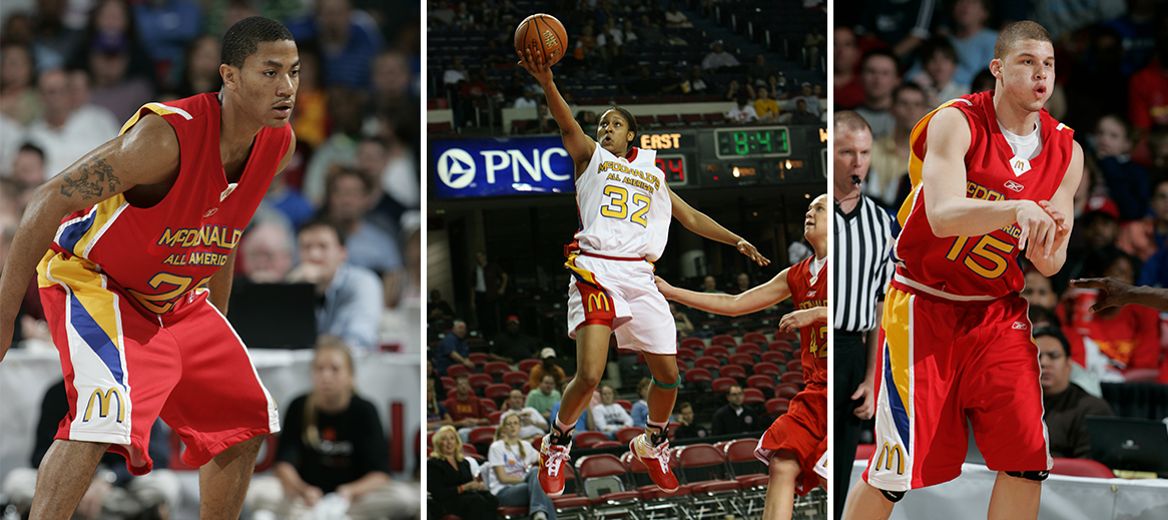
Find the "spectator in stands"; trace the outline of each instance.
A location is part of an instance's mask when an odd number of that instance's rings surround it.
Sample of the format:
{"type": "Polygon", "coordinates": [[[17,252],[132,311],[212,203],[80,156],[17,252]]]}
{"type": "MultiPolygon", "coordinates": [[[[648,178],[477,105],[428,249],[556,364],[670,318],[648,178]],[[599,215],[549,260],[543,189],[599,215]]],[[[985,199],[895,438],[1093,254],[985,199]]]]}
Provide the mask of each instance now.
{"type": "Polygon", "coordinates": [[[514,108],[528,108],[535,109],[537,106],[536,97],[534,93],[529,90],[524,90],[518,98],[514,102],[512,106],[514,108]]]}
{"type": "MultiPolygon", "coordinates": [[[[1088,352],[1085,357],[1076,352],[1075,359],[1092,371],[1098,373],[1105,380],[1138,380],[1153,379],[1160,360],[1160,322],[1159,313],[1153,309],[1140,306],[1129,306],[1117,309],[1101,310],[1092,314],[1080,311],[1086,309],[1087,304],[1070,306],[1074,314],[1064,322],[1094,343],[1105,358],[1105,366],[1093,364],[1093,352],[1088,352]]],[[[1138,270],[1138,259],[1114,250],[1101,259],[1105,262],[1102,272],[1085,271],[1088,276],[1105,276],[1130,285],[1135,282],[1135,274],[1138,270]]],[[[1080,291],[1074,296],[1077,302],[1098,296],[1080,291]]]]}
{"type": "Polygon", "coordinates": [[[609,385],[602,385],[600,389],[601,402],[591,407],[591,415],[597,430],[611,435],[621,428],[633,426],[633,419],[621,404],[615,402],[615,390],[609,385]]]}
{"type": "Polygon", "coordinates": [[[90,11],[89,20],[82,43],[66,63],[69,70],[85,70],[92,86],[92,100],[95,105],[107,109],[119,122],[131,117],[143,102],[153,97],[155,86],[155,70],[149,56],[146,45],[141,41],[139,25],[125,0],[102,0],[90,11]]]}
{"type": "Polygon", "coordinates": [[[980,72],[987,71],[988,63],[994,58],[994,48],[998,32],[986,27],[990,12],[989,0],[957,0],[953,5],[953,25],[949,39],[957,57],[957,68],[953,75],[953,81],[959,84],[973,84],[973,78],[980,72]]]}
{"type": "Polygon", "coordinates": [[[905,82],[894,89],[891,113],[894,120],[894,127],[889,134],[874,141],[871,154],[871,165],[868,178],[864,186],[867,194],[888,208],[896,208],[908,193],[909,187],[907,183],[910,145],[909,139],[912,128],[931,108],[924,90],[915,83],[905,82]]]}
{"type": "Polygon", "coordinates": [[[850,110],[859,106],[865,101],[865,92],[861,76],[858,72],[861,56],[854,31],[850,27],[839,26],[834,29],[834,49],[833,76],[834,102],[837,110],[850,110]]]}
{"type": "Polygon", "coordinates": [[[296,266],[288,276],[289,281],[314,283],[319,298],[316,309],[317,329],[319,333],[337,336],[354,348],[368,351],[377,348],[377,331],[384,304],[380,283],[376,276],[366,269],[346,263],[346,252],[344,232],[337,226],[325,220],[311,221],[299,230],[298,239],[300,265],[296,266]]]}
{"type": "Polygon", "coordinates": [[[518,389],[512,389],[503,403],[502,412],[519,416],[520,426],[519,437],[526,439],[530,439],[541,436],[547,431],[548,423],[536,408],[526,405],[524,393],[518,389]]]}
{"type": "Polygon", "coordinates": [[[651,382],[651,378],[642,378],[638,383],[637,388],[637,392],[639,399],[634,403],[630,412],[633,422],[633,426],[638,427],[645,427],[648,419],[648,405],[647,400],[651,382]]]}
{"type": "Polygon", "coordinates": [[[821,116],[813,113],[809,110],[807,102],[804,98],[799,98],[795,100],[795,110],[792,112],[790,122],[793,124],[817,124],[821,122],[821,116]]]}
{"type": "Polygon", "coordinates": [[[703,77],[703,71],[700,65],[693,65],[690,70],[688,76],[680,85],[680,91],[684,94],[708,94],[710,90],[710,86],[703,77]]]}
{"type": "Polygon", "coordinates": [[[162,79],[163,83],[173,85],[179,74],[186,66],[185,56],[188,43],[199,37],[202,26],[202,11],[198,2],[191,0],[155,0],[150,2],[140,2],[133,6],[133,15],[144,46],[155,64],[161,70],[169,70],[171,77],[162,79]]]}
{"type": "Polygon", "coordinates": [[[46,168],[50,176],[56,175],[87,152],[118,135],[118,124],[108,110],[91,105],[75,106],[68,90],[68,78],[65,72],[58,68],[42,72],[37,83],[44,103],[44,110],[41,118],[31,124],[28,129],[28,140],[44,150],[47,160],[46,168]]]}
{"type": "Polygon", "coordinates": [[[1121,117],[1115,114],[1109,114],[1102,117],[1098,122],[1094,133],[1090,139],[1099,169],[1107,186],[1108,193],[1118,206],[1121,221],[1126,222],[1139,219],[1148,214],[1148,195],[1151,189],[1149,175],[1146,169],[1132,160],[1130,153],[1133,147],[1130,125],[1121,117]]]}
{"type": "Polygon", "coordinates": [[[1025,284],[1024,288],[1021,292],[1021,296],[1026,300],[1031,308],[1040,308],[1053,312],[1058,302],[1058,296],[1054,291],[1050,280],[1035,269],[1028,269],[1025,274],[1025,284]]]}
{"type": "Polygon", "coordinates": [[[693,27],[686,14],[671,2],[669,6],[664,12],[664,16],[667,28],[671,29],[688,28],[693,27]]]}
{"type": "Polygon", "coordinates": [[[432,440],[434,447],[427,462],[428,476],[426,489],[433,499],[429,501],[431,515],[435,518],[441,518],[446,515],[456,515],[465,520],[495,520],[498,502],[481,479],[475,476],[470,463],[463,454],[458,433],[453,426],[444,426],[435,433],[432,440]]]}
{"type": "Polygon", "coordinates": [[[555,387],[559,388],[567,382],[567,376],[563,368],[556,363],[556,354],[554,349],[550,347],[545,347],[540,352],[541,364],[533,368],[529,377],[529,385],[533,388],[542,384],[543,378],[548,375],[553,376],[555,387]]]}
{"type": "Polygon", "coordinates": [[[45,182],[47,175],[45,166],[46,158],[43,150],[34,144],[24,143],[19,148],[13,160],[10,178],[18,183],[22,193],[21,202],[24,203],[27,196],[31,195],[31,191],[45,182]]]}
{"type": "MultiPolygon", "coordinates": [[[[1162,179],[1155,183],[1148,205],[1151,214],[1139,220],[1125,223],[1116,242],[1117,247],[1126,252],[1135,256],[1143,261],[1147,262],[1168,239],[1168,179],[1162,179]]],[[[1149,269],[1150,265],[1145,265],[1145,269],[1149,269]]]]}
{"type": "Polygon", "coordinates": [[[391,481],[386,438],[376,406],[355,393],[353,358],[347,346],[340,339],[325,337],[316,346],[312,363],[312,390],[293,400],[286,410],[273,472],[279,483],[278,487],[259,479],[252,484],[251,501],[256,509],[272,511],[279,517],[286,518],[305,508],[314,508],[335,494],[349,503],[347,516],[356,519],[405,518],[417,515],[419,507],[417,486],[391,481]]]}
{"type": "Polygon", "coordinates": [[[300,192],[314,204],[318,206],[327,204],[327,190],[333,171],[343,165],[354,165],[357,159],[357,146],[362,136],[364,92],[341,87],[333,87],[326,92],[327,109],[324,115],[327,119],[332,132],[325,141],[315,148],[305,170],[300,192]]]}
{"type": "Polygon", "coordinates": [[[550,420],[550,413],[553,407],[559,404],[561,398],[561,394],[557,387],[556,381],[552,375],[546,375],[542,377],[539,385],[531,390],[526,399],[526,406],[536,409],[546,420],[550,420]]]}
{"type": "Polygon", "coordinates": [[[520,320],[518,315],[511,314],[507,316],[504,330],[492,340],[492,351],[489,355],[492,359],[512,364],[524,359],[531,358],[539,346],[535,338],[524,333],[520,326],[520,320]]]}
{"type": "Polygon", "coordinates": [[[702,292],[709,293],[724,293],[718,287],[716,278],[712,275],[708,275],[703,278],[702,287],[702,292]]]}
{"type": "Polygon", "coordinates": [[[935,37],[926,42],[922,49],[923,72],[913,79],[926,90],[934,106],[969,93],[969,84],[958,83],[954,78],[957,65],[957,57],[956,52],[947,38],[941,37],[935,37]]]}
{"type": "Polygon", "coordinates": [[[498,330],[499,314],[499,302],[506,293],[509,280],[509,276],[498,264],[490,262],[485,251],[478,251],[475,255],[475,263],[471,271],[471,303],[476,315],[478,329],[485,337],[493,337],[498,330]]]}
{"type": "Polygon", "coordinates": [[[279,283],[287,279],[293,264],[293,241],[288,226],[277,219],[258,220],[243,236],[240,247],[243,270],[241,274],[249,281],[255,283],[279,283]]]}
{"type": "Polygon", "coordinates": [[[446,401],[443,403],[463,438],[465,440],[471,428],[488,424],[488,420],[478,396],[472,390],[468,376],[459,374],[456,378],[456,385],[454,395],[448,397],[446,401]]]}
{"type": "Polygon", "coordinates": [[[1168,126],[1168,17],[1161,16],[1157,22],[1156,54],[1154,59],[1132,77],[1129,86],[1128,112],[1131,123],[1135,128],[1146,131],[1155,126],[1168,126]]]}
{"type": "MultiPolygon", "coordinates": [[[[159,420],[152,425],[148,450],[154,468],[146,475],[134,476],[129,473],[126,461],[122,456],[111,451],[101,456],[96,474],[77,507],[73,519],[94,520],[109,518],[167,518],[181,501],[182,487],[177,475],[168,469],[170,457],[170,430],[159,420]]],[[[65,381],[62,379],[47,389],[42,399],[39,417],[35,426],[35,445],[30,459],[31,468],[14,468],[8,473],[0,490],[15,509],[16,516],[28,515],[36,485],[37,470],[53,442],[62,419],[70,414],[65,381]]]]}
{"type": "Polygon", "coordinates": [[[725,68],[736,67],[741,64],[734,55],[725,50],[722,40],[717,40],[711,44],[711,51],[703,58],[701,66],[705,70],[710,71],[714,71],[725,68]]]}
{"type": "Polygon", "coordinates": [[[469,346],[465,340],[468,332],[466,321],[456,319],[453,323],[451,330],[443,337],[433,358],[434,367],[439,375],[446,375],[449,367],[454,364],[460,364],[472,370],[475,365],[469,358],[469,346]]]}
{"type": "Polygon", "coordinates": [[[742,272],[737,275],[735,279],[735,286],[734,288],[735,294],[740,294],[752,288],[752,284],[748,273],[742,272]]]}
{"type": "Polygon", "coordinates": [[[0,70],[0,113],[21,125],[27,125],[40,117],[42,108],[41,100],[33,83],[36,71],[32,48],[27,45],[8,40],[0,44],[0,63],[4,64],[0,70]]]}
{"type": "Polygon", "coordinates": [[[764,80],[774,73],[775,69],[766,62],[766,54],[760,53],[755,56],[755,59],[748,69],[748,76],[751,78],[760,79],[764,80]]]}
{"type": "Polygon", "coordinates": [[[539,482],[539,452],[526,440],[521,436],[521,421],[518,413],[504,412],[495,435],[495,440],[489,447],[487,461],[494,473],[489,480],[489,491],[498,498],[499,505],[517,507],[527,506],[530,517],[535,520],[555,519],[556,509],[550,498],[543,490],[539,482]]]}
{"type": "Polygon", "coordinates": [[[450,65],[443,73],[443,84],[448,91],[456,90],[459,83],[468,79],[468,73],[461,56],[455,56],[450,65]]]}
{"type": "Polygon", "coordinates": [[[820,117],[823,112],[819,97],[815,92],[814,86],[808,82],[803,82],[800,87],[800,94],[794,98],[795,101],[804,100],[807,106],[807,111],[814,115],[816,118],[820,117]]]}
{"type": "Polygon", "coordinates": [[[1048,431],[1051,456],[1060,457],[1086,458],[1090,451],[1090,444],[1085,420],[1085,416],[1112,416],[1113,412],[1105,401],[1089,394],[1070,381],[1072,366],[1069,342],[1056,327],[1034,329],[1034,336],[1039,348],[1041,373],[1040,380],[1043,392],[1044,418],[1048,431]]]}
{"type": "Polygon", "coordinates": [[[815,29],[805,35],[802,45],[804,67],[810,70],[815,71],[821,70],[821,58],[823,50],[825,46],[826,37],[819,29],[815,29]]]}
{"type": "Polygon", "coordinates": [[[670,314],[674,317],[675,325],[679,338],[682,338],[690,336],[694,334],[695,328],[692,322],[684,310],[679,309],[673,302],[670,302],[670,314]]]}
{"type": "Polygon", "coordinates": [[[668,41],[662,29],[661,24],[657,23],[655,19],[652,19],[646,14],[641,16],[640,23],[638,27],[639,39],[644,46],[652,48],[667,45],[668,41]]]}
{"type": "Polygon", "coordinates": [[[878,139],[890,133],[894,125],[891,109],[893,102],[893,91],[900,82],[897,58],[887,51],[877,50],[866,53],[861,66],[861,79],[864,90],[864,102],[854,109],[869,123],[874,139],[878,139]]]}
{"type": "Polygon", "coordinates": [[[709,435],[708,431],[694,422],[694,413],[693,406],[688,402],[683,402],[678,405],[678,413],[676,419],[679,424],[674,430],[674,437],[678,440],[697,438],[703,438],[709,435]]]}
{"type": "Polygon", "coordinates": [[[740,386],[736,385],[730,387],[726,395],[727,404],[716,411],[713,417],[712,426],[712,434],[716,436],[747,433],[759,431],[766,426],[759,422],[752,411],[743,405],[743,391],[740,386]]]}
{"type": "MultiPolygon", "coordinates": [[[[219,39],[211,35],[202,35],[187,44],[182,64],[182,71],[180,75],[176,90],[178,97],[186,97],[201,93],[219,91],[222,81],[218,70],[221,56],[221,45],[219,39]]],[[[297,92],[296,103],[297,120],[304,116],[304,106],[303,51],[301,50],[302,67],[301,72],[301,84],[297,92]]],[[[297,131],[296,136],[298,140],[304,140],[303,132],[297,131]]]]}
{"type": "Polygon", "coordinates": [[[298,41],[316,41],[321,51],[324,72],[322,76],[325,86],[343,86],[362,90],[369,86],[371,63],[383,46],[382,38],[375,21],[364,11],[352,8],[349,0],[317,0],[316,5],[316,15],[288,26],[298,41]]]}
{"type": "MultiPolygon", "coordinates": [[[[1089,197],[1081,215],[1074,226],[1083,232],[1073,234],[1068,248],[1067,261],[1062,270],[1055,278],[1057,286],[1063,286],[1061,282],[1067,279],[1080,276],[1091,269],[1090,260],[1102,260],[1113,251],[1118,252],[1115,246],[1119,229],[1118,223],[1119,211],[1115,203],[1102,194],[1089,197]]],[[[1098,267],[1095,271],[1101,271],[1103,267],[1098,267]]]]}
{"type": "Polygon", "coordinates": [[[362,267],[383,274],[399,272],[403,267],[400,249],[394,234],[388,228],[389,224],[375,220],[375,215],[370,212],[380,194],[377,184],[369,173],[354,167],[338,167],[329,177],[326,193],[326,203],[320,213],[333,222],[345,233],[345,246],[348,251],[347,262],[352,265],[362,267]]]}
{"type": "Polygon", "coordinates": [[[862,4],[862,9],[858,11],[860,23],[868,33],[890,46],[893,54],[900,59],[906,59],[911,56],[924,40],[929,37],[932,24],[932,17],[935,5],[935,0],[870,0],[862,4]]]}
{"type": "Polygon", "coordinates": [[[440,427],[453,425],[453,419],[439,399],[437,393],[437,384],[433,378],[427,378],[427,394],[426,398],[427,408],[427,431],[434,431],[440,427]]]}
{"type": "Polygon", "coordinates": [[[444,300],[440,290],[436,289],[431,289],[427,305],[428,308],[427,313],[429,320],[443,320],[453,318],[454,312],[450,304],[444,300]]]}
{"type": "Polygon", "coordinates": [[[756,89],[757,96],[753,103],[754,108],[760,121],[767,122],[772,122],[777,121],[780,114],[779,106],[777,101],[768,95],[770,89],[764,87],[756,89]]]}
{"type": "MultiPolygon", "coordinates": [[[[300,64],[300,82],[296,97],[296,116],[291,123],[298,143],[306,144],[308,149],[315,150],[330,138],[329,131],[330,118],[328,94],[321,82],[320,76],[321,72],[320,56],[315,44],[298,45],[300,64]]],[[[315,196],[320,197],[323,190],[324,170],[321,170],[320,185],[315,187],[318,191],[315,196]]],[[[303,186],[297,190],[309,195],[308,186],[303,186]]],[[[317,163],[319,168],[325,168],[325,163],[317,163]]],[[[334,140],[332,148],[338,147],[338,143],[334,140]]],[[[350,139],[342,135],[342,139],[350,139]]],[[[218,74],[216,68],[216,79],[218,74]]]]}

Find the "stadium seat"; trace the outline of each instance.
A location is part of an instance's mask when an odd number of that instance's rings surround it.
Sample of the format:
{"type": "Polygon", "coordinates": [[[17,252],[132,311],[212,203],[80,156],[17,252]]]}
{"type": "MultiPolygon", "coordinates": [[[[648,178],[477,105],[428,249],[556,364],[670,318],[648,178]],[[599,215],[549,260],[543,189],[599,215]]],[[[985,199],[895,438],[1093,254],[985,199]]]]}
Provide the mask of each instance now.
{"type": "Polygon", "coordinates": [[[781,397],[776,397],[765,401],[765,409],[769,415],[776,416],[780,415],[786,412],[789,404],[789,398],[781,397]]]}
{"type": "Polygon", "coordinates": [[[730,356],[729,350],[725,345],[715,344],[709,347],[703,352],[703,356],[714,357],[720,360],[727,360],[730,356]]]}
{"type": "Polygon", "coordinates": [[[538,366],[543,363],[538,359],[525,359],[518,362],[518,371],[528,374],[530,374],[534,367],[538,366]]]}
{"type": "Polygon", "coordinates": [[[448,367],[446,371],[447,376],[454,378],[457,378],[463,376],[469,376],[470,372],[466,366],[459,364],[455,364],[448,367]]]}
{"type": "Polygon", "coordinates": [[[756,349],[760,345],[765,345],[769,342],[766,337],[763,333],[759,332],[751,332],[743,335],[743,344],[739,346],[739,351],[746,343],[751,343],[755,344],[756,349]]]}
{"type": "Polygon", "coordinates": [[[515,518],[527,518],[529,515],[529,508],[526,506],[501,506],[496,509],[497,516],[507,520],[515,518]]]}
{"type": "Polygon", "coordinates": [[[737,345],[737,343],[733,337],[727,334],[720,334],[711,338],[711,345],[720,345],[729,347],[733,347],[737,345]]]}
{"type": "Polygon", "coordinates": [[[480,426],[471,429],[468,435],[468,442],[474,445],[478,454],[487,453],[490,445],[494,440],[494,435],[496,430],[496,426],[480,426]]]}
{"type": "Polygon", "coordinates": [[[679,347],[677,354],[677,358],[681,360],[692,360],[699,356],[698,355],[697,352],[691,349],[683,347],[679,347]]]}
{"type": "Polygon", "coordinates": [[[743,404],[760,404],[765,402],[766,398],[762,390],[755,388],[747,388],[743,390],[743,404]]]}
{"type": "Polygon", "coordinates": [[[488,415],[489,424],[497,426],[500,422],[503,412],[502,411],[496,411],[489,414],[488,415]]]}
{"type": "Polygon", "coordinates": [[[792,383],[803,384],[803,376],[802,372],[792,371],[789,370],[781,375],[779,379],[780,383],[792,383]]]}
{"type": "Polygon", "coordinates": [[[435,122],[427,124],[427,130],[429,134],[447,134],[452,133],[453,130],[452,123],[448,122],[435,122]]]}
{"type": "Polygon", "coordinates": [[[694,360],[694,366],[701,368],[709,369],[713,368],[716,369],[721,366],[721,362],[716,358],[709,356],[702,356],[694,360]]]}
{"type": "Polygon", "coordinates": [[[783,383],[776,386],[775,392],[775,396],[778,397],[792,398],[800,391],[800,385],[796,385],[791,383],[783,383]]]}
{"type": "Polygon", "coordinates": [[[616,403],[623,407],[627,412],[631,412],[632,406],[632,402],[624,399],[619,399],[621,400],[616,400],[616,403]]]}
{"type": "Polygon", "coordinates": [[[1114,474],[1110,468],[1100,462],[1090,459],[1060,458],[1053,458],[1053,466],[1050,472],[1052,474],[1071,476],[1101,478],[1115,478],[1114,474]]]}
{"type": "Polygon", "coordinates": [[[787,357],[784,352],[778,351],[768,351],[762,353],[760,357],[761,361],[770,363],[779,364],[783,364],[787,361],[787,357]]]}
{"type": "Polygon", "coordinates": [[[484,397],[480,399],[480,405],[483,410],[484,415],[498,410],[498,407],[494,400],[484,397]]]}
{"type": "Polygon", "coordinates": [[[737,481],[729,478],[729,473],[726,468],[726,461],[723,452],[709,444],[694,444],[680,447],[677,456],[680,469],[680,475],[686,483],[692,485],[692,493],[719,493],[735,491],[740,487],[737,481]]]}
{"type": "Polygon", "coordinates": [[[801,372],[803,367],[800,359],[796,358],[797,359],[792,359],[787,363],[786,367],[786,371],[790,372],[792,371],[797,372],[801,372]]]}
{"type": "Polygon", "coordinates": [[[484,396],[489,399],[495,400],[497,402],[501,399],[506,399],[512,390],[511,386],[504,384],[489,384],[484,390],[484,396]]]}
{"type": "Polygon", "coordinates": [[[773,376],[763,375],[751,375],[746,380],[747,388],[765,389],[772,393],[776,385],[775,379],[773,376]]]}
{"type": "Polygon", "coordinates": [[[737,381],[732,378],[726,377],[720,377],[713,380],[711,384],[711,390],[717,393],[725,393],[733,386],[738,385],[737,381]]]}
{"type": "Polygon", "coordinates": [[[753,365],[753,374],[759,375],[776,376],[783,371],[777,364],[766,362],[761,362],[753,365]]]}
{"type": "Polygon", "coordinates": [[[440,380],[443,387],[448,393],[453,392],[456,388],[457,383],[454,377],[446,376],[441,376],[440,380]]]}
{"type": "Polygon", "coordinates": [[[482,373],[476,373],[469,376],[469,382],[476,393],[482,393],[484,389],[494,383],[493,379],[490,375],[482,373]]]}
{"type": "Polygon", "coordinates": [[[510,365],[504,362],[496,361],[491,361],[483,365],[483,372],[493,377],[500,377],[504,374],[511,371],[510,365]]]}
{"type": "Polygon", "coordinates": [[[610,454],[598,454],[585,456],[576,461],[576,473],[585,494],[591,498],[593,504],[604,504],[610,502],[622,502],[633,501],[639,498],[639,493],[635,491],[626,491],[625,477],[627,470],[618,457],[610,454]]]}
{"type": "Polygon", "coordinates": [[[525,373],[517,371],[511,371],[502,375],[502,379],[503,383],[513,388],[519,388],[523,385],[528,382],[529,375],[525,373]]]}
{"type": "Polygon", "coordinates": [[[613,449],[618,448],[627,447],[627,444],[623,444],[617,441],[613,440],[604,440],[596,442],[590,446],[590,449],[594,449],[598,450],[603,449],[613,449]]]}
{"type": "Polygon", "coordinates": [[[721,113],[717,112],[711,112],[702,114],[703,120],[706,124],[711,125],[717,125],[723,123],[725,119],[725,115],[721,113]]]}
{"type": "Polygon", "coordinates": [[[590,448],[596,443],[610,439],[606,433],[595,431],[576,432],[573,441],[573,446],[580,448],[590,448]]]}
{"type": "Polygon", "coordinates": [[[738,364],[730,364],[720,368],[719,373],[720,377],[726,377],[733,378],[740,381],[746,379],[746,369],[742,366],[738,364]]]}
{"type": "Polygon", "coordinates": [[[467,443],[462,444],[462,450],[465,455],[479,455],[477,448],[473,444],[467,443]]]}
{"type": "Polygon", "coordinates": [[[489,356],[487,354],[480,352],[471,352],[468,357],[476,366],[482,366],[486,364],[489,360],[489,356]]]}
{"type": "Polygon", "coordinates": [[[721,447],[734,479],[744,487],[753,487],[757,482],[757,477],[764,477],[764,483],[767,476],[768,467],[760,462],[755,456],[754,452],[758,443],[757,439],[751,438],[747,439],[737,439],[725,442],[721,447]]]}
{"type": "Polygon", "coordinates": [[[686,337],[681,340],[680,347],[685,348],[692,349],[699,352],[705,349],[706,345],[702,339],[695,337],[686,337]]]}
{"type": "Polygon", "coordinates": [[[790,352],[794,350],[791,343],[787,341],[783,340],[776,340],[769,343],[768,351],[775,352],[790,352]]]}
{"type": "Polygon", "coordinates": [[[681,118],[682,122],[684,122],[686,126],[694,127],[699,126],[702,121],[702,115],[695,113],[687,113],[681,114],[681,118]]]}
{"type": "Polygon", "coordinates": [[[701,368],[693,368],[686,371],[684,376],[687,383],[711,382],[712,378],[711,372],[707,369],[701,368]]]}
{"type": "Polygon", "coordinates": [[[645,429],[641,427],[625,427],[616,431],[614,434],[615,440],[626,446],[631,440],[645,431],[645,429]]]}
{"type": "Polygon", "coordinates": [[[761,349],[758,344],[751,342],[744,342],[735,349],[735,355],[746,355],[752,358],[761,354],[761,349]]]}
{"type": "Polygon", "coordinates": [[[666,127],[674,127],[681,126],[682,124],[680,117],[676,114],[661,114],[657,116],[658,125],[666,127]]]}

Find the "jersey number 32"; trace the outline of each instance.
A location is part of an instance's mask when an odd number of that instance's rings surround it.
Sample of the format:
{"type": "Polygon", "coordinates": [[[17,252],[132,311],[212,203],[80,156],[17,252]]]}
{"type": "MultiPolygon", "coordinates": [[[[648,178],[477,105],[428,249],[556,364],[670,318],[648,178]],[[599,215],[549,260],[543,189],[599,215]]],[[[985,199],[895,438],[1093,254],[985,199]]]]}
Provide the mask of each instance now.
{"type": "Polygon", "coordinates": [[[650,197],[644,194],[635,192],[630,195],[628,189],[620,186],[606,185],[603,191],[604,195],[608,197],[608,203],[601,206],[601,215],[610,218],[623,220],[627,218],[633,222],[647,228],[647,221],[646,216],[650,208],[651,201],[650,197]]]}

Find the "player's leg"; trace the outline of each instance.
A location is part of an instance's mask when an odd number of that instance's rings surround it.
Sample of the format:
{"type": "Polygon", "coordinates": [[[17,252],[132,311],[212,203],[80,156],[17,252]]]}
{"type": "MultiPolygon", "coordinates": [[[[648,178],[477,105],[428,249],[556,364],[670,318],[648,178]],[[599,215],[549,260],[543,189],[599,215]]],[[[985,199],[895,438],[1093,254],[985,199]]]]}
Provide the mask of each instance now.
{"type": "Polygon", "coordinates": [[[763,516],[763,520],[790,520],[793,515],[793,508],[796,489],[796,483],[801,471],[800,464],[791,452],[783,452],[775,453],[769,464],[769,482],[766,494],[763,516]]]}
{"type": "Polygon", "coordinates": [[[677,478],[672,472],[670,465],[668,434],[668,426],[675,402],[680,379],[675,355],[655,354],[644,352],[644,356],[652,377],[652,382],[647,400],[649,411],[645,432],[630,441],[630,449],[645,465],[651,478],[658,487],[667,492],[675,491],[679,486],[677,478]]]}
{"type": "Polygon", "coordinates": [[[1041,481],[1036,477],[1025,475],[1014,476],[999,472],[994,485],[990,500],[987,518],[993,520],[1033,519],[1038,517],[1041,490],[1041,481]]]}
{"type": "Polygon", "coordinates": [[[264,438],[255,437],[236,444],[221,452],[199,469],[200,498],[200,516],[205,519],[235,519],[239,517],[255,465],[257,455],[264,438]]]}
{"type": "Polygon", "coordinates": [[[577,356],[577,371],[575,376],[566,386],[562,396],[559,412],[552,422],[551,431],[544,439],[540,451],[541,459],[539,481],[546,494],[554,497],[563,493],[567,474],[562,469],[563,464],[569,464],[572,436],[577,421],[588,405],[603,374],[606,362],[611,329],[605,324],[587,324],[576,330],[577,356]]]}
{"type": "Polygon", "coordinates": [[[848,520],[887,520],[893,511],[894,503],[885,493],[862,480],[854,484],[851,488],[843,512],[843,519],[848,520]]]}
{"type": "Polygon", "coordinates": [[[36,489],[33,498],[30,518],[50,520],[70,518],[91,483],[98,463],[110,445],[104,443],[56,439],[47,452],[38,470],[36,489]]]}

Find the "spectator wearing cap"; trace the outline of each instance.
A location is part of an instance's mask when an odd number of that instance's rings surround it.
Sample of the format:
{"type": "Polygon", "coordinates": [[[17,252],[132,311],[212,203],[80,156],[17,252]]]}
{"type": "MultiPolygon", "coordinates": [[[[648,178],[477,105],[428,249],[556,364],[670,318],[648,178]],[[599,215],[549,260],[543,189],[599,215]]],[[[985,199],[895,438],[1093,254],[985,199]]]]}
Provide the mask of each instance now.
{"type": "Polygon", "coordinates": [[[1152,263],[1151,259],[1168,239],[1168,180],[1161,180],[1155,184],[1149,204],[1150,215],[1138,220],[1125,223],[1122,228],[1116,244],[1120,249],[1146,262],[1145,268],[1152,263]]]}
{"type": "Polygon", "coordinates": [[[539,384],[531,389],[527,396],[525,405],[538,411],[543,418],[547,421],[551,419],[551,413],[553,409],[557,407],[561,399],[561,394],[557,387],[554,377],[550,375],[544,375],[539,384]]]}
{"type": "Polygon", "coordinates": [[[529,385],[533,388],[540,385],[545,375],[549,375],[553,377],[555,385],[558,389],[567,381],[567,376],[563,368],[556,363],[556,354],[554,348],[546,347],[540,351],[541,364],[534,367],[529,376],[529,385]]]}
{"type": "Polygon", "coordinates": [[[465,339],[468,333],[466,321],[460,320],[455,320],[450,331],[442,338],[437,351],[433,356],[433,364],[436,371],[441,375],[446,375],[447,369],[454,364],[460,364],[472,369],[475,365],[469,358],[469,347],[465,339]]]}
{"type": "Polygon", "coordinates": [[[709,71],[714,71],[719,69],[739,66],[741,64],[734,55],[725,50],[722,40],[718,40],[711,44],[711,51],[702,59],[702,69],[709,71]]]}
{"type": "Polygon", "coordinates": [[[1100,398],[1091,395],[1077,385],[1071,382],[1072,362],[1069,342],[1056,327],[1043,327],[1034,329],[1035,340],[1038,346],[1041,372],[1040,379],[1043,394],[1044,418],[1049,435],[1051,456],[1058,457],[1085,458],[1089,455],[1090,445],[1085,418],[1089,416],[1110,416],[1114,415],[1108,404],[1100,398]]]}
{"type": "Polygon", "coordinates": [[[493,339],[489,355],[491,359],[508,363],[515,363],[520,360],[532,357],[538,347],[536,339],[521,330],[519,315],[511,314],[506,317],[504,330],[493,339]]]}

